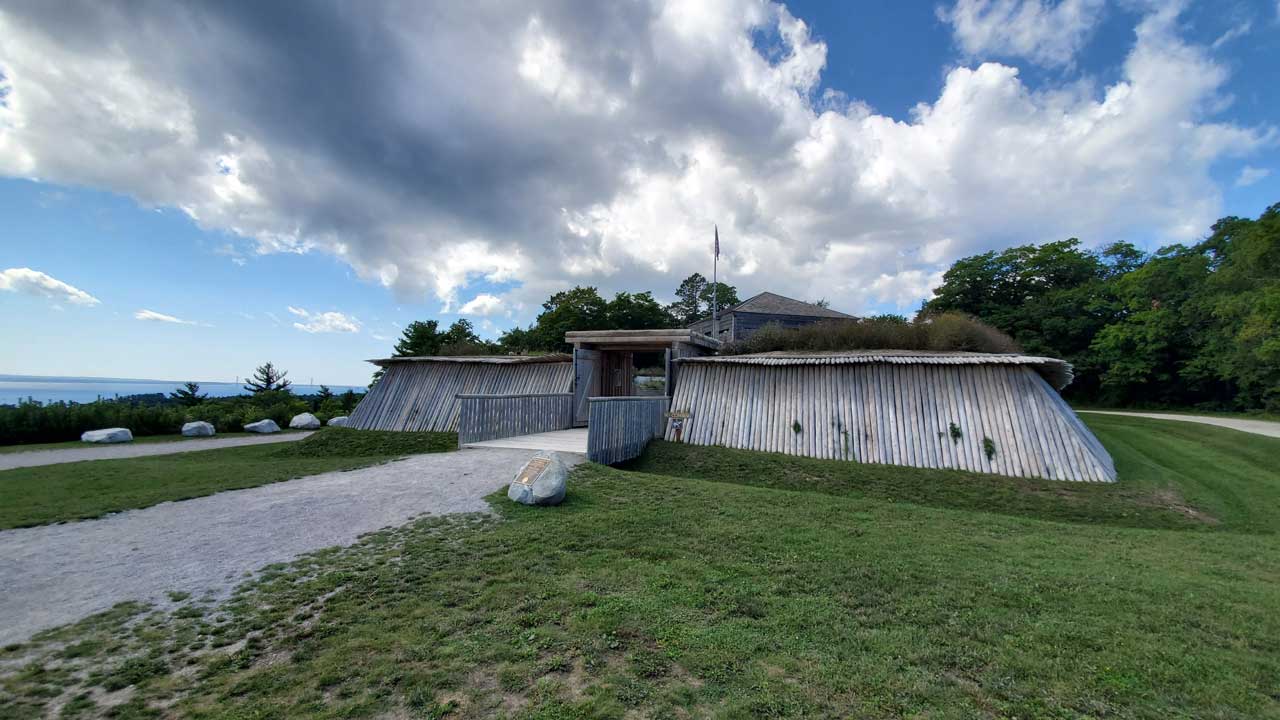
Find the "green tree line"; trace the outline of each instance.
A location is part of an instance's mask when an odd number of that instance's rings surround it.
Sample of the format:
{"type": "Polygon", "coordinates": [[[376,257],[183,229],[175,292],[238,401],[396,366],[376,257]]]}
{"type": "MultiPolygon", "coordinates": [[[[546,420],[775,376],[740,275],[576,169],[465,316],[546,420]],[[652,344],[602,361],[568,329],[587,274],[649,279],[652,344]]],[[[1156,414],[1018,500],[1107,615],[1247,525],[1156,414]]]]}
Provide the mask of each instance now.
{"type": "Polygon", "coordinates": [[[944,282],[920,311],[921,318],[948,310],[968,313],[1011,335],[1027,352],[1065,358],[1076,368],[1076,381],[1064,391],[1075,402],[1123,406],[1167,406],[1280,412],[1280,204],[1275,204],[1255,219],[1226,217],[1214,224],[1208,237],[1194,245],[1174,244],[1147,255],[1130,243],[1115,243],[1096,251],[1084,249],[1076,239],[990,252],[958,260],[944,275],[944,282]]]}
{"type": "MultiPolygon", "coordinates": [[[[459,319],[443,331],[436,320],[415,321],[405,327],[393,350],[393,357],[448,355],[530,354],[568,351],[571,347],[564,342],[565,332],[572,330],[681,328],[711,315],[713,300],[723,309],[740,303],[735,287],[722,283],[712,283],[699,273],[694,273],[680,283],[672,303],[663,306],[649,291],[637,293],[620,292],[607,300],[593,286],[579,286],[553,294],[542,305],[542,310],[531,325],[507,330],[495,341],[479,338],[469,320],[459,319]]],[[[374,373],[374,383],[383,375],[380,370],[374,373]]]]}

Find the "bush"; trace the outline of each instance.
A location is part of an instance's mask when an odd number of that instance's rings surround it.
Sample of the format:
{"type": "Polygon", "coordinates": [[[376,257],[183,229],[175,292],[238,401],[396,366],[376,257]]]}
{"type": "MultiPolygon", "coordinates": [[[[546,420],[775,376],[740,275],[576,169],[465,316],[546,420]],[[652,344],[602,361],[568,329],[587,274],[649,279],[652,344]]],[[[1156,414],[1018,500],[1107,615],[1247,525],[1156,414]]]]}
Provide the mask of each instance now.
{"type": "Polygon", "coordinates": [[[1021,348],[1009,336],[974,318],[960,313],[949,312],[911,322],[900,316],[883,316],[845,321],[841,320],[824,321],[797,328],[786,328],[776,324],[767,325],[745,340],[729,344],[721,349],[721,354],[731,355],[777,351],[840,351],[885,349],[925,351],[964,351],[998,353],[1020,352],[1021,348]]]}
{"type": "MultiPolygon", "coordinates": [[[[286,391],[269,391],[253,395],[207,399],[196,406],[186,407],[173,403],[155,404],[142,397],[82,403],[25,401],[16,406],[0,406],[0,445],[26,444],[77,440],[87,430],[111,427],[126,427],[137,437],[179,433],[184,423],[198,420],[212,423],[218,432],[241,432],[245,424],[269,418],[284,428],[296,414],[311,411],[310,403],[286,391]]],[[[360,395],[344,396],[325,400],[315,414],[323,423],[335,416],[348,414],[346,403],[354,404],[360,395]]]]}
{"type": "Polygon", "coordinates": [[[185,408],[175,406],[147,405],[124,401],[101,400],[90,403],[77,403],[59,402],[46,404],[36,401],[24,401],[16,406],[0,406],[0,444],[18,444],[77,440],[84,431],[110,427],[127,427],[137,436],[178,433],[184,421],[185,408]]]}

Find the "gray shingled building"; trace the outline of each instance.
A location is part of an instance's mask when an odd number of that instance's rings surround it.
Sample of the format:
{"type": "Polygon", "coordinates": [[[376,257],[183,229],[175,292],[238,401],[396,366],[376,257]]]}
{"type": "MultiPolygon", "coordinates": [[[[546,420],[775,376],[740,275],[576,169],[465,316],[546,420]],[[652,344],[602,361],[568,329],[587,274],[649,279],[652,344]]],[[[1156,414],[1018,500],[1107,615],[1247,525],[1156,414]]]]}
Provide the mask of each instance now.
{"type": "Polygon", "coordinates": [[[713,333],[712,319],[705,319],[688,326],[691,330],[723,342],[732,342],[745,339],[764,326],[771,323],[793,328],[825,320],[854,319],[851,315],[770,292],[763,292],[719,313],[718,332],[713,333]]]}

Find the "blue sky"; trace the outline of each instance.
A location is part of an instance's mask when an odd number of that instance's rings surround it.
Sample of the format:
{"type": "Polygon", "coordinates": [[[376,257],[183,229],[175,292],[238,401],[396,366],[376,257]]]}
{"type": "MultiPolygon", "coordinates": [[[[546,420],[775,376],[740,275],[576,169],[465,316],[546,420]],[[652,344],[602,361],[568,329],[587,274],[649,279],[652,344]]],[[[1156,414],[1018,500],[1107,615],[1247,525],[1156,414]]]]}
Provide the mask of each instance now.
{"type": "Polygon", "coordinates": [[[301,380],[358,385],[369,377],[364,359],[387,355],[400,327],[415,319],[469,317],[487,336],[530,321],[549,292],[578,284],[597,284],[604,292],[652,290],[664,300],[691,271],[709,272],[710,222],[721,224],[723,274],[746,295],[768,289],[858,312],[913,311],[954,259],[991,248],[1077,236],[1091,246],[1125,238],[1149,247],[1196,240],[1222,214],[1254,216],[1280,198],[1280,108],[1272,87],[1280,60],[1280,9],[1275,2],[1177,3],[1119,2],[791,3],[725,2],[589,7],[537,2],[500,8],[367,6],[357,17],[345,3],[266,9],[105,3],[75,13],[44,5],[0,11],[0,330],[0,373],[229,380],[270,359],[301,380]]]}

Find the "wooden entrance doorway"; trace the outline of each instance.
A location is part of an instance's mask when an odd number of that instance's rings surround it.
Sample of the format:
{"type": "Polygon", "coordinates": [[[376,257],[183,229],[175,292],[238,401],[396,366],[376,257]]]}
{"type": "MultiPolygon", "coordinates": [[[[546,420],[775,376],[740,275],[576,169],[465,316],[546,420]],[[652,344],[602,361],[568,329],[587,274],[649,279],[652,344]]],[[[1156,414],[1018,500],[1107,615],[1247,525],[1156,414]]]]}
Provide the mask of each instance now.
{"type": "Polygon", "coordinates": [[[625,397],[660,393],[670,395],[675,382],[672,359],[707,354],[717,349],[720,343],[704,335],[687,330],[661,330],[572,331],[566,334],[566,341],[574,346],[574,364],[575,424],[582,427],[588,423],[590,397],[625,397]],[[636,369],[648,370],[652,375],[646,375],[644,392],[637,389],[636,369]]]}

